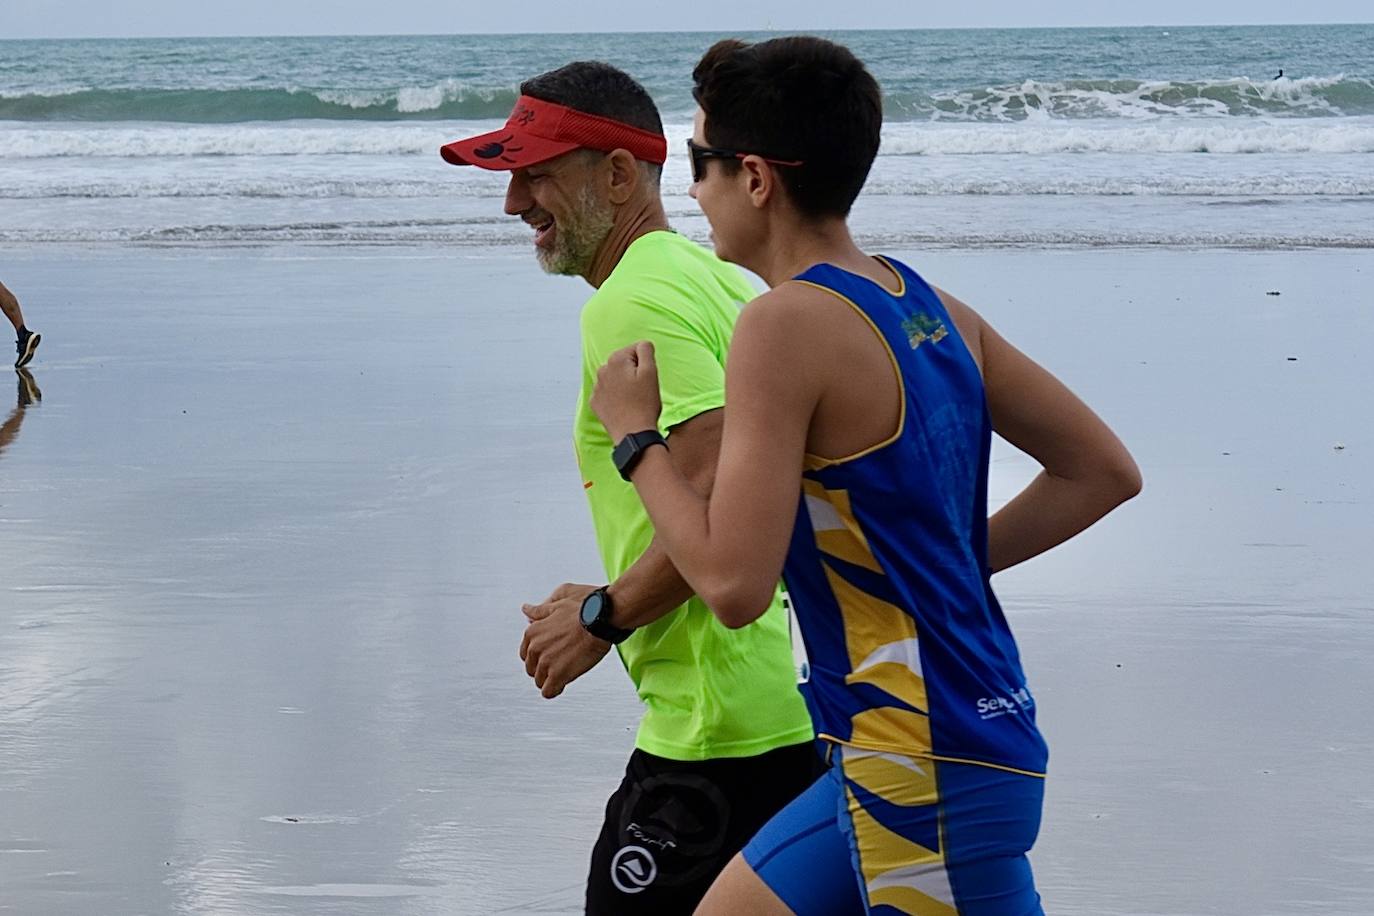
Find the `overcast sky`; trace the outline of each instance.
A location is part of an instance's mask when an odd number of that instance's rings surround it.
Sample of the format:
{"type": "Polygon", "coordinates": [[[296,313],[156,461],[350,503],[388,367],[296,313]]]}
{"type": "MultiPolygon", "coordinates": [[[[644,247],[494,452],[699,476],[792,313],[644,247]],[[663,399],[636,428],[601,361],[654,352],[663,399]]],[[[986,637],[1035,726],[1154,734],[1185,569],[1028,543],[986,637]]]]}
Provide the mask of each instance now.
{"type": "Polygon", "coordinates": [[[1075,2],[1071,0],[985,0],[969,3],[923,3],[918,0],[874,0],[856,3],[842,0],[587,0],[530,0],[502,3],[480,0],[230,0],[221,3],[192,0],[0,0],[0,38],[364,34],[433,34],[515,32],[696,31],[1043,26],[1235,24],[1370,22],[1374,17],[1372,0],[1313,0],[1304,4],[1285,0],[1159,0],[1147,3],[1075,2]]]}

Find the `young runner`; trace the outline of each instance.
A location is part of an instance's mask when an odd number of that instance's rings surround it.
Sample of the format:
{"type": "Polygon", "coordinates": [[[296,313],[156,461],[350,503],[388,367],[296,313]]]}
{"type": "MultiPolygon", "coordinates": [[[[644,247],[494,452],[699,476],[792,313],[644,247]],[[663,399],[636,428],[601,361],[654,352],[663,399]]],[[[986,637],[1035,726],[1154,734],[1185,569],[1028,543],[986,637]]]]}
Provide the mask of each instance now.
{"type": "MultiPolygon", "coordinates": [[[[810,664],[805,690],[816,729],[829,748],[830,771],[768,824],[727,868],[701,905],[700,914],[964,914],[1026,916],[1042,912],[1026,855],[1038,832],[1047,754],[1015,643],[990,584],[991,574],[1040,554],[1084,529],[1140,489],[1133,458],[1106,425],[1050,374],[1003,339],[976,312],[893,259],[865,255],[852,240],[845,219],[878,150],[882,101],[876,81],[845,47],[800,36],[751,45],[727,40],[710,49],[693,73],[699,110],[690,149],[696,198],[708,219],[718,255],[758,273],[772,289],[744,307],[728,362],[725,425],[714,489],[707,497],[689,484],[672,460],[672,441],[640,449],[629,472],[667,555],[726,626],[748,626],[763,611],[782,572],[802,628],[810,664]],[[1041,475],[989,520],[985,511],[990,438],[994,430],[1043,464],[1041,475]]],[[[654,343],[642,342],[613,354],[599,372],[591,406],[617,444],[656,427],[661,411],[654,343]]]]}
{"type": "Polygon", "coordinates": [[[582,385],[573,428],[575,449],[609,585],[563,583],[542,603],[524,608],[530,620],[519,654],[545,697],[554,697],[616,647],[646,709],[624,778],[606,805],[605,821],[591,856],[586,911],[593,916],[690,914],[715,877],[758,828],[813,781],[820,768],[804,703],[797,690],[785,616],[770,594],[767,611],[746,629],[729,630],[695,597],[658,547],[642,504],[621,474],[605,431],[586,406],[596,370],[613,351],[642,338],[653,339],[661,349],[663,406],[652,435],[670,440],[679,471],[708,493],[717,464],[726,353],[740,305],[755,294],[739,271],[670,229],[658,189],[666,145],[658,112],[647,92],[627,74],[601,62],[577,62],[526,81],[511,117],[501,130],[444,146],[446,161],[511,172],[504,209],[533,227],[535,252],[546,272],[582,277],[595,291],[581,310],[582,385]]]}

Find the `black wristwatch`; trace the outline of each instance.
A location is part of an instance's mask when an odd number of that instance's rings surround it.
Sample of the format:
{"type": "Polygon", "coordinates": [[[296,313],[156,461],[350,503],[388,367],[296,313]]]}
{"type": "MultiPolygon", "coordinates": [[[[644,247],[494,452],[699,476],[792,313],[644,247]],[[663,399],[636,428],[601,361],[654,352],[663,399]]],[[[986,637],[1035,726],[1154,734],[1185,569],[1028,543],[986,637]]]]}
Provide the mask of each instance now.
{"type": "Polygon", "coordinates": [[[608,593],[609,586],[602,586],[591,593],[582,601],[580,619],[583,627],[592,637],[618,645],[631,635],[634,629],[622,629],[610,623],[612,612],[612,603],[608,593]]]}
{"type": "Polygon", "coordinates": [[[655,445],[660,445],[667,448],[667,441],[656,429],[650,429],[626,435],[613,449],[612,460],[623,479],[629,482],[631,473],[647,449],[655,445]]]}

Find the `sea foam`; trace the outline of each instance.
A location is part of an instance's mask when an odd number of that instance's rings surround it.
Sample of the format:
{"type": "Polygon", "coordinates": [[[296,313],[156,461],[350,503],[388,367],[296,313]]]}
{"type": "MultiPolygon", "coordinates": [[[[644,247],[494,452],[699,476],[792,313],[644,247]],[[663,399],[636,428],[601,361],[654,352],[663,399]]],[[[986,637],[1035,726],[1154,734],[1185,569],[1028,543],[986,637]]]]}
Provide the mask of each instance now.
{"type": "MultiPolygon", "coordinates": [[[[1088,153],[1199,153],[1222,154],[1287,153],[1374,153],[1374,117],[1298,121],[1262,118],[1221,121],[1129,121],[1023,122],[1012,124],[896,122],[886,126],[879,156],[1088,153]]],[[[314,155],[433,156],[439,146],[453,138],[499,127],[500,120],[426,124],[335,124],[314,121],[262,124],[174,126],[35,126],[12,123],[0,132],[0,157],[11,159],[65,157],[306,156],[314,155]]],[[[671,151],[680,149],[680,138],[690,131],[685,124],[668,125],[671,151]]]]}

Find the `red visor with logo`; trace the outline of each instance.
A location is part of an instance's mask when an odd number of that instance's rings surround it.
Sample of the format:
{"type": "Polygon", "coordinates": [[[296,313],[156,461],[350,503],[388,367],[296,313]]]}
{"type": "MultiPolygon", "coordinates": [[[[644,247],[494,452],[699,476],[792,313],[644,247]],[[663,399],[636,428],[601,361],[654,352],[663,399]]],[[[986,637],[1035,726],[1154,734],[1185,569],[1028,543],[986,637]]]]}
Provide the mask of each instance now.
{"type": "Polygon", "coordinates": [[[662,165],[667,157],[666,137],[608,118],[589,114],[564,106],[521,95],[503,129],[441,146],[440,152],[445,161],[455,165],[474,165],[491,170],[509,170],[534,165],[579,148],[607,151],[624,148],[638,159],[662,165]]]}

